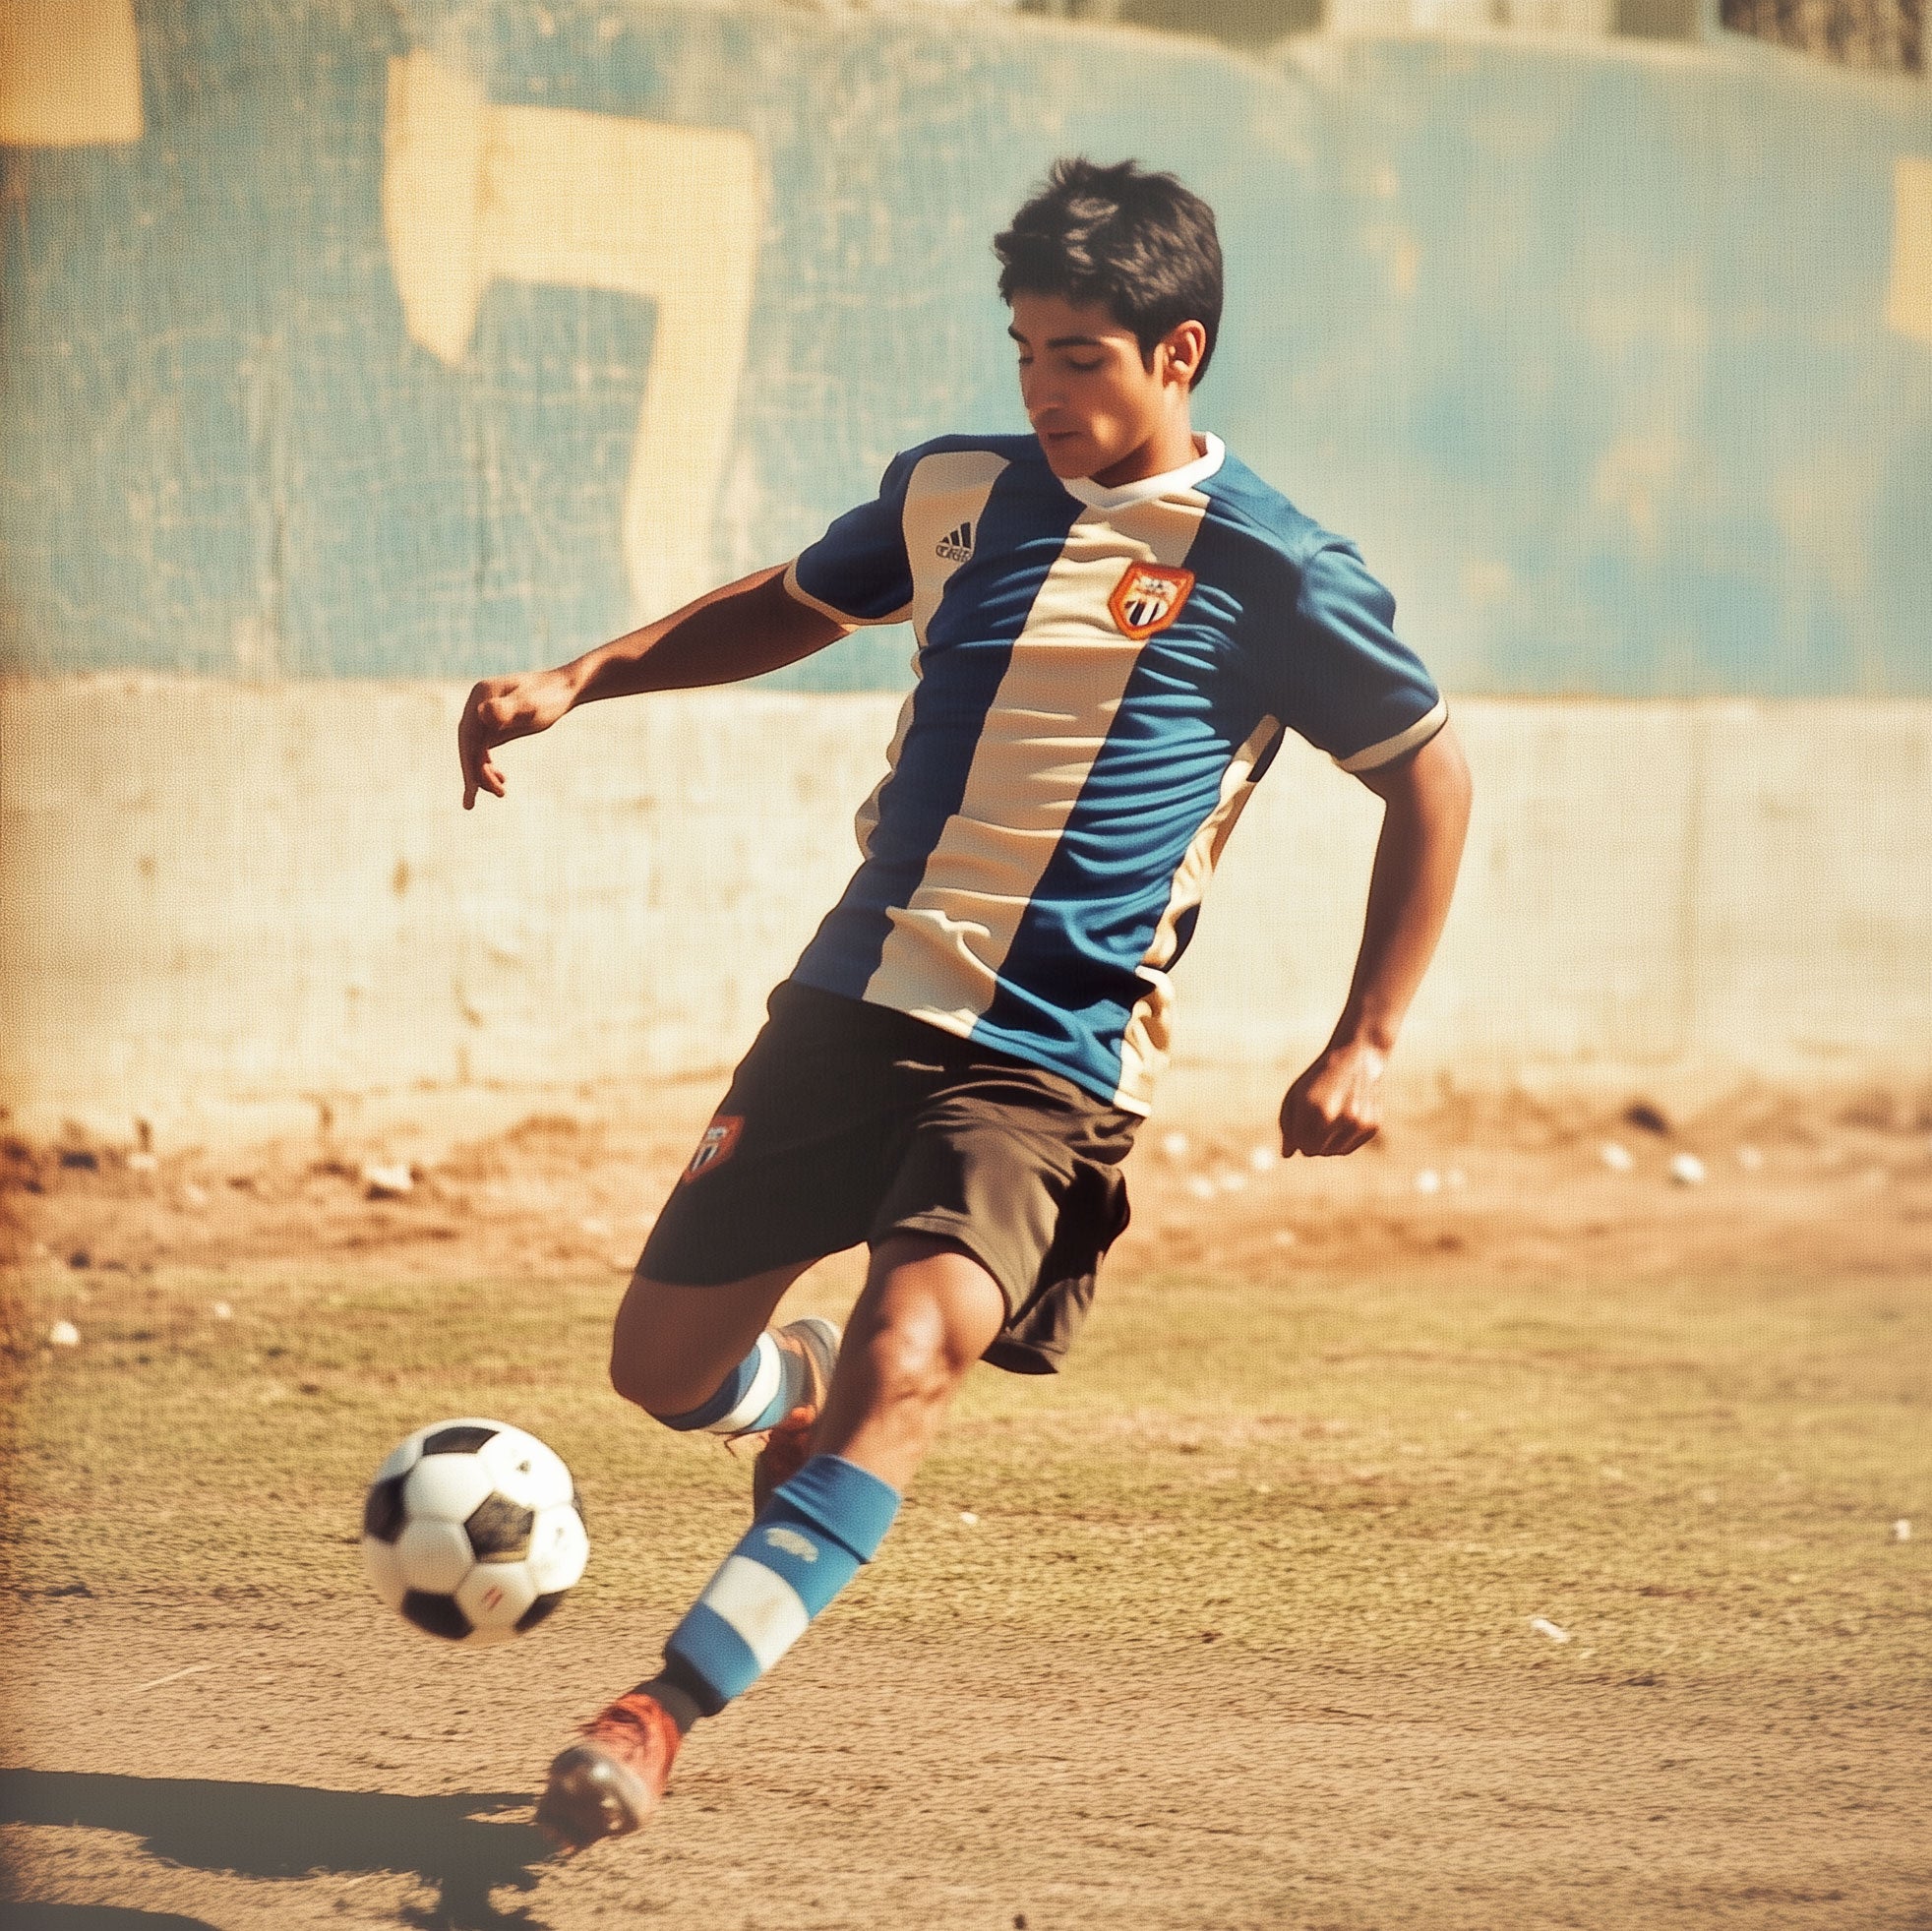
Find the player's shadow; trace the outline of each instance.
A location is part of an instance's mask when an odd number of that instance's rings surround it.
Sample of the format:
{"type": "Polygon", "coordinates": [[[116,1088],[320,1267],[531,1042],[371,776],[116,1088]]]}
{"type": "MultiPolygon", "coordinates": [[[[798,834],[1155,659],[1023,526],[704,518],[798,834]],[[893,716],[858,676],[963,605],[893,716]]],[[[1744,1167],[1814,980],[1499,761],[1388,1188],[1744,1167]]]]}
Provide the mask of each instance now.
{"type": "Polygon", "coordinates": [[[123,1907],[0,1901],[0,1931],[216,1931],[205,1919],[123,1907]]]}
{"type": "MultiPolygon", "coordinates": [[[[154,1855],[177,1865],[255,1878],[290,1879],[319,1874],[413,1874],[438,1890],[434,1907],[409,1913],[416,1923],[459,1931],[537,1931],[537,1921],[520,1908],[501,1909],[490,1899],[497,1887],[532,1890],[550,1845],[532,1825],[488,1820],[528,1802],[523,1792],[424,1797],[330,1790],[289,1785],[12,1770],[0,1772],[0,1823],[77,1826],[136,1835],[154,1855]]],[[[39,1911],[50,1931],[106,1931],[109,1925],[172,1927],[194,1921],[98,1907],[0,1904],[0,1925],[12,1926],[14,1912],[39,1911]]]]}

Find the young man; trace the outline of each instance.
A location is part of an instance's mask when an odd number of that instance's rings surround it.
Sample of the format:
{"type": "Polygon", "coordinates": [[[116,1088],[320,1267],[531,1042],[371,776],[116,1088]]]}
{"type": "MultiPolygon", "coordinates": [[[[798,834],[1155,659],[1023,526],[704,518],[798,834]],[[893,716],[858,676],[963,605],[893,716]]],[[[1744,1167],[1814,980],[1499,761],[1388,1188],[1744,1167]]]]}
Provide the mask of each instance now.
{"type": "Polygon", "coordinates": [[[1280,1109],[1285,1153],[1349,1154],[1376,1132],[1383,1067],[1446,916],[1468,817],[1469,780],[1434,685],[1390,628],[1395,605],[1348,541],[1319,528],[1189,423],[1190,396],[1211,360],[1222,305],[1222,261],[1211,211],[1171,176],[1067,159],[996,242],[1031,436],[946,436],[896,457],[875,501],[846,514],[806,551],[556,670],[479,683],[459,728],[466,804],[506,788],[491,752],[595,698],[746,679],[810,655],[861,624],[912,623],[920,669],[878,787],[858,815],[862,866],[795,968],[651,1236],[616,1320],[611,1370],[618,1391],[675,1429],[766,1436],[755,1476],[755,1523],[667,1642],[661,1673],[611,1704],[553,1764],[538,1821],[572,1848],[636,1829],[660,1796],[684,1734],[755,1681],[876,1549],[956,1388],[976,1359],[1024,1373],[1055,1370],[1091,1299],[1098,1263],[1128,1218],[1120,1168],[1169,1047],[1169,984],[1221,846],[1287,729],[1303,734],[1386,801],[1358,965],[1341,1023],[1280,1109]],[[866,1241],[872,1261],[842,1345],[828,1322],[767,1326],[786,1290],[820,1257],[866,1241]]]}

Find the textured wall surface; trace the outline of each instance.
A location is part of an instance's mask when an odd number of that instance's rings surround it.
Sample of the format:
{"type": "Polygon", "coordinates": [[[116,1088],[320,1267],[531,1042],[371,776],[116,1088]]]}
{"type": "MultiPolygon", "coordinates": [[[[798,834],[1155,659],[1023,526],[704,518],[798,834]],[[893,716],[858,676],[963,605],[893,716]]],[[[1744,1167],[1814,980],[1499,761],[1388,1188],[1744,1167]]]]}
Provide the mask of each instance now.
{"type": "MultiPolygon", "coordinates": [[[[1177,167],[1218,205],[1232,265],[1229,321],[1199,414],[1318,518],[1358,536],[1455,702],[1479,768],[1479,815],[1457,917],[1405,1047],[1408,1065],[1497,1077],[1625,1067],[1923,1078],[1932,1040],[1932,89],[1844,73],[1725,35],[1707,47],[1491,36],[1308,36],[1256,60],[1171,38],[1016,19],[579,0],[24,0],[0,20],[0,1098],[44,1125],[72,1113],[167,1120],[312,1096],[514,1092],[725,1066],[852,863],[847,818],[875,776],[909,643],[897,630],[854,636],[768,689],[592,711],[513,759],[512,808],[457,813],[450,733],[468,676],[571,653],[705,584],[793,552],[874,483],[892,451],[943,429],[1021,427],[987,241],[1055,154],[1076,149],[1177,167]]],[[[1181,1051],[1197,1068],[1286,1068],[1323,1037],[1347,979],[1375,816],[1367,795],[1297,748],[1261,791],[1182,976],[1181,1051]]]]}
{"type": "MultiPolygon", "coordinates": [[[[461,687],[345,681],[279,688],[109,676],[0,687],[0,980],[9,990],[0,1085],[24,1123],[49,1130],[69,1116],[176,1124],[241,1104],[430,1091],[452,1096],[651,1079],[729,1066],[755,1029],[769,985],[786,970],[856,863],[850,815],[875,780],[896,705],[887,696],[707,693],[587,708],[541,741],[509,749],[510,800],[462,814],[453,745],[461,687]]],[[[1470,701],[1459,715],[1479,776],[1479,807],[1459,907],[1403,1047],[1405,1077],[1591,1079],[1610,1071],[1921,1080],[1932,1066],[1932,854],[1920,805],[1932,780],[1932,705],[1470,701]]],[[[1324,1039],[1347,986],[1378,810],[1362,787],[1292,741],[1242,820],[1178,981],[1180,1057],[1244,1080],[1258,1067],[1292,1071],[1324,1039]]]]}
{"type": "MultiPolygon", "coordinates": [[[[987,240],[1055,153],[1074,149],[1177,166],[1218,205],[1234,270],[1226,339],[1200,401],[1205,421],[1318,518],[1356,535],[1400,597],[1406,629],[1452,691],[1511,694],[1932,696],[1932,91],[1911,80],[1852,76],[1729,36],[1707,48],[1573,39],[1311,37],[1260,61],[1155,35],[973,17],[679,7],[642,0],[91,0],[5,9],[0,163],[0,652],[17,668],[453,678],[571,651],[719,577],[791,553],[875,482],[893,450],[944,429],[1020,426],[987,240]]],[[[850,689],[901,684],[903,640],[862,636],[796,675],[850,689]]]]}

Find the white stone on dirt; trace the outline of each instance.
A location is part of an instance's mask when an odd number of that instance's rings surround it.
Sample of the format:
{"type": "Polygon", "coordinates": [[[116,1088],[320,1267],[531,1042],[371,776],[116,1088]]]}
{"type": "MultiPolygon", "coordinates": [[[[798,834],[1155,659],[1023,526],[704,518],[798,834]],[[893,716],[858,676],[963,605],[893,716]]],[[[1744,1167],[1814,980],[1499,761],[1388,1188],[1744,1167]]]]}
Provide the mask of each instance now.
{"type": "Polygon", "coordinates": [[[1910,1520],[1902,1518],[1895,1521],[1891,1527],[1891,1537],[1894,1541],[1902,1543],[1911,1540],[1912,1525],[1910,1520]]]}
{"type": "Polygon", "coordinates": [[[373,1200],[400,1198],[410,1194],[415,1183],[413,1172],[406,1163],[368,1163],[363,1166],[360,1176],[367,1197],[373,1200]]]}
{"type": "Polygon", "coordinates": [[[1707,1170],[1703,1161],[1693,1154],[1684,1152],[1673,1157],[1669,1165],[1669,1176],[1674,1183],[1685,1186],[1701,1185],[1707,1179],[1707,1170]]]}
{"type": "Polygon", "coordinates": [[[1160,1143],[1161,1150],[1168,1159],[1177,1162],[1185,1159],[1190,1151],[1190,1143],[1186,1134],[1177,1130],[1171,1130],[1164,1135],[1160,1143]]]}
{"type": "Polygon", "coordinates": [[[1195,1174],[1188,1177],[1185,1189],[1195,1198],[1201,1200],[1213,1200],[1217,1195],[1218,1189],[1212,1177],[1204,1174],[1195,1174]]]}
{"type": "Polygon", "coordinates": [[[77,1326],[65,1319],[59,1319],[48,1328],[47,1341],[51,1346],[67,1348],[78,1347],[81,1338],[77,1326]]]}
{"type": "Polygon", "coordinates": [[[216,1300],[210,1305],[210,1316],[218,1321],[227,1321],[233,1318],[233,1309],[231,1304],[225,1300],[216,1300]]]}
{"type": "Polygon", "coordinates": [[[1537,1616],[1530,1619],[1529,1625],[1533,1632],[1540,1634],[1558,1644],[1566,1643],[1571,1640],[1569,1632],[1543,1616],[1537,1616]]]}
{"type": "Polygon", "coordinates": [[[1416,1192],[1426,1195],[1432,1195],[1440,1191],[1443,1183],[1441,1175],[1434,1169],[1423,1169],[1415,1176],[1414,1184],[1416,1192]]]}
{"type": "Polygon", "coordinates": [[[964,1526],[971,1527],[977,1526],[980,1519],[975,1512],[967,1510],[960,1512],[959,1519],[964,1526]]]}
{"type": "Polygon", "coordinates": [[[146,1174],[154,1172],[158,1165],[157,1157],[150,1151],[136,1150],[127,1154],[125,1165],[130,1172],[146,1174]]]}
{"type": "Polygon", "coordinates": [[[181,1198],[184,1205],[191,1209],[200,1209],[207,1206],[209,1199],[206,1189],[191,1180],[183,1183],[181,1190],[181,1198]]]}
{"type": "Polygon", "coordinates": [[[1282,1157],[1278,1149],[1266,1144],[1257,1144],[1249,1151],[1248,1164],[1251,1171],[1257,1175],[1268,1173],[1281,1164],[1282,1157]]]}
{"type": "Polygon", "coordinates": [[[1631,1173],[1635,1166],[1635,1158],[1627,1148],[1616,1142],[1603,1142],[1600,1149],[1600,1158],[1604,1166],[1613,1172],[1621,1174],[1631,1173]]]}

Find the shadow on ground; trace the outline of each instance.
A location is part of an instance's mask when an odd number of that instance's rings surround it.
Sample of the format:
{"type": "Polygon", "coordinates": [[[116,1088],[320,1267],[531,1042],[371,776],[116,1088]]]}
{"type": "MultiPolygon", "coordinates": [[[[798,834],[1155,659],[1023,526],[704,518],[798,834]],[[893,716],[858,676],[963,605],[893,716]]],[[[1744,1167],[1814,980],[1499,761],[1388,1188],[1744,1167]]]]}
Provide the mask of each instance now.
{"type": "Polygon", "coordinates": [[[113,1906],[8,1902],[0,1901],[0,1931],[215,1931],[205,1919],[113,1906]]]}
{"type": "MultiPolygon", "coordinates": [[[[0,1824],[75,1826],[136,1835],[152,1854],[177,1865],[255,1878],[293,1879],[321,1873],[415,1875],[438,1891],[436,1905],[413,1915],[419,1923],[463,1931],[533,1931],[536,1921],[520,1909],[501,1910],[490,1900],[497,1887],[532,1890],[550,1847],[534,1827],[491,1818],[528,1803],[526,1792],[428,1797],[338,1791],[298,1786],[15,1770],[0,1772],[0,1824]]],[[[193,1918],[93,1906],[0,1903],[0,1925],[7,1931],[201,1931],[193,1918]]]]}

